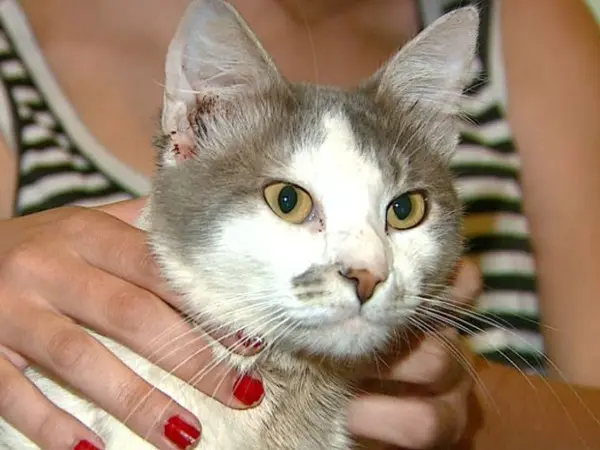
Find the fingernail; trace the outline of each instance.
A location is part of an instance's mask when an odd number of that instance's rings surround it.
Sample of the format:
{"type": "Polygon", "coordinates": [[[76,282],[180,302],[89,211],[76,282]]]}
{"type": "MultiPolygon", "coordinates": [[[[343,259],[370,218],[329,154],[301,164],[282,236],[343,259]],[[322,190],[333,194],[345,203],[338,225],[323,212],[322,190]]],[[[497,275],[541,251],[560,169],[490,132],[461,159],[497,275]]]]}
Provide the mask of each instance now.
{"type": "Polygon", "coordinates": [[[260,338],[254,338],[252,345],[252,348],[256,350],[260,349],[264,345],[264,341],[260,338]]]}
{"type": "Polygon", "coordinates": [[[86,440],[81,440],[74,448],[74,450],[100,450],[99,448],[90,442],[86,440]]]}
{"type": "Polygon", "coordinates": [[[236,398],[246,406],[250,406],[256,404],[264,395],[264,388],[262,382],[247,375],[243,375],[235,382],[233,393],[236,398]]]}
{"type": "Polygon", "coordinates": [[[189,448],[199,440],[201,434],[200,431],[194,426],[190,424],[178,416],[172,416],[166,423],[164,427],[164,434],[169,441],[176,445],[180,449],[185,450],[189,448]]]}
{"type": "Polygon", "coordinates": [[[243,332],[239,331],[235,334],[237,339],[245,348],[257,350],[263,346],[263,341],[261,338],[246,336],[243,332]]]}

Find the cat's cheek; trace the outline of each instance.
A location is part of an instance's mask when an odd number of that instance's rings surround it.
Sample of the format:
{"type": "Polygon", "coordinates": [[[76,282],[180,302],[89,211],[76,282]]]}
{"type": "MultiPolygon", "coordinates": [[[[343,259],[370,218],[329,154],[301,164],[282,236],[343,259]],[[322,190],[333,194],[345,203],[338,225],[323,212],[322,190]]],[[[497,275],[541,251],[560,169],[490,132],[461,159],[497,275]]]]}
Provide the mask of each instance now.
{"type": "Polygon", "coordinates": [[[254,261],[264,269],[267,277],[279,283],[287,285],[292,278],[306,272],[312,265],[324,262],[325,254],[325,243],[324,234],[316,234],[308,230],[302,225],[290,225],[277,217],[265,207],[263,211],[258,211],[253,215],[233,220],[224,227],[221,239],[223,245],[231,248],[230,258],[234,258],[245,261],[250,260],[254,261]]]}
{"type": "Polygon", "coordinates": [[[249,260],[256,271],[236,270],[238,282],[248,290],[255,289],[259,292],[264,291],[267,284],[269,291],[276,293],[277,299],[272,300],[281,307],[297,309],[302,306],[292,288],[291,279],[305,272],[314,264],[322,264],[326,258],[325,249],[325,242],[323,234],[314,234],[300,226],[288,225],[265,207],[263,211],[258,210],[252,215],[230,221],[224,228],[220,238],[221,246],[228,249],[227,260],[232,261],[240,261],[239,267],[247,267],[249,260]]]}
{"type": "Polygon", "coordinates": [[[400,302],[406,307],[413,308],[419,305],[422,292],[422,282],[425,273],[429,272],[433,267],[437,267],[440,255],[438,249],[439,245],[427,226],[404,232],[399,232],[392,236],[393,260],[393,271],[398,292],[403,294],[394,300],[400,302]]]}

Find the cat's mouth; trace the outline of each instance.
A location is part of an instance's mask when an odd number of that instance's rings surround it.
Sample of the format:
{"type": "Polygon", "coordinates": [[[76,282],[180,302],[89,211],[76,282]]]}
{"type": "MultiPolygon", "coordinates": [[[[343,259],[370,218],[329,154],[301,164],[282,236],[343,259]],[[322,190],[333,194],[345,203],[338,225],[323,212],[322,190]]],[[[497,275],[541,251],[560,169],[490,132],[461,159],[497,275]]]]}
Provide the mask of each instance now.
{"type": "Polygon", "coordinates": [[[378,306],[361,305],[356,302],[344,302],[343,304],[312,308],[308,307],[299,308],[287,311],[290,318],[304,328],[312,329],[338,327],[344,327],[351,323],[353,327],[358,324],[364,323],[366,325],[384,327],[389,325],[393,326],[408,319],[408,317],[414,314],[417,305],[411,302],[393,306],[387,305],[376,305],[378,306]]]}

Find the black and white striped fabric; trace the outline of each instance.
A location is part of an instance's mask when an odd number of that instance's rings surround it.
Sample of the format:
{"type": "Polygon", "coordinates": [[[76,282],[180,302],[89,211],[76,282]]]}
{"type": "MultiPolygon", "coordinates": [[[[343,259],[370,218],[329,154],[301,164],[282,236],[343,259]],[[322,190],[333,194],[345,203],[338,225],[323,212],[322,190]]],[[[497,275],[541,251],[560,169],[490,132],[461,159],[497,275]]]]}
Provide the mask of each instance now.
{"type": "MultiPolygon", "coordinates": [[[[465,122],[462,143],[454,161],[459,189],[467,210],[468,253],[478,260],[484,274],[485,289],[479,301],[476,318],[467,321],[475,350],[490,359],[517,365],[526,370],[540,370],[543,366],[543,341],[539,330],[534,261],[530,244],[527,222],[522,212],[519,178],[520,162],[504,112],[505,99],[498,20],[493,2],[479,1],[483,16],[477,77],[466,93],[465,112],[469,120],[465,122]]],[[[96,205],[142,195],[149,191],[150,181],[124,165],[97,142],[77,116],[47,67],[25,17],[16,0],[0,0],[0,131],[19,159],[18,187],[14,211],[15,215],[24,215],[64,205],[96,205]]],[[[443,13],[468,2],[421,0],[420,5],[424,25],[429,23],[443,13]]]]}
{"type": "Polygon", "coordinates": [[[124,165],[98,143],[85,127],[64,95],[45,62],[24,14],[17,0],[0,0],[0,131],[10,147],[18,154],[20,172],[14,213],[19,216],[63,205],[96,205],[128,198],[146,193],[149,188],[149,180],[124,165]]]}

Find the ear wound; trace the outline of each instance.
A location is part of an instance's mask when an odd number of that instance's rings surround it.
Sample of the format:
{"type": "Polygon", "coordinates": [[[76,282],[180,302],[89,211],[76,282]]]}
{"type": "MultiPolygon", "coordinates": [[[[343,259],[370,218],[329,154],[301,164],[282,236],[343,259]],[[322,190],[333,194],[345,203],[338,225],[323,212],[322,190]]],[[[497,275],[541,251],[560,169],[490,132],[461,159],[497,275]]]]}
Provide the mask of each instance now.
{"type": "Polygon", "coordinates": [[[187,160],[192,159],[196,156],[196,150],[193,139],[192,139],[184,133],[177,131],[170,131],[170,150],[176,162],[179,163],[187,160]]]}

